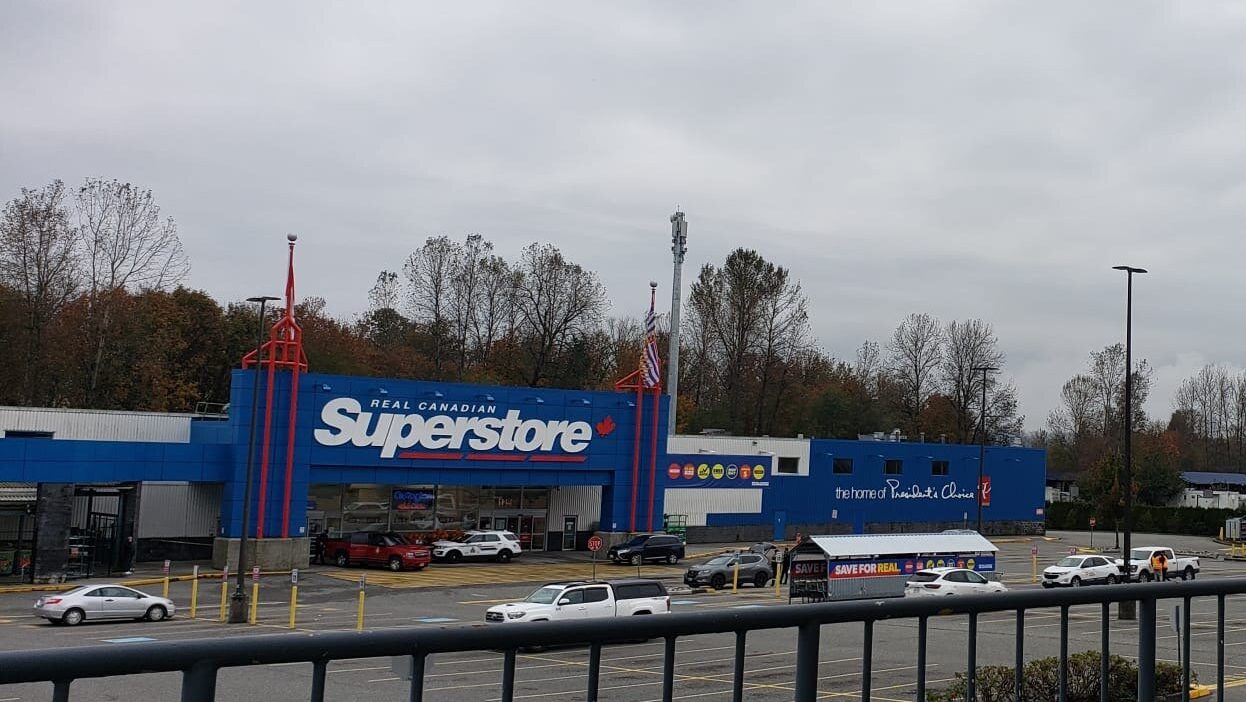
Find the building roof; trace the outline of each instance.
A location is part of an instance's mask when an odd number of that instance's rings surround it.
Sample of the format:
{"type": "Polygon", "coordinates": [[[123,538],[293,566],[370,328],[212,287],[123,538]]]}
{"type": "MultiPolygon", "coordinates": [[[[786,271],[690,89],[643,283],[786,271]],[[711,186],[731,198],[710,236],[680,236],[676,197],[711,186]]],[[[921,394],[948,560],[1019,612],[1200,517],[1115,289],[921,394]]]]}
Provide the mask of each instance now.
{"type": "Polygon", "coordinates": [[[1181,474],[1184,481],[1192,485],[1225,485],[1246,486],[1246,474],[1239,473],[1202,471],[1188,471],[1181,474]]]}
{"type": "Polygon", "coordinates": [[[978,533],[907,533],[903,534],[864,534],[821,536],[811,536],[812,541],[831,558],[855,558],[891,555],[964,554],[984,552],[996,552],[998,547],[978,533]]]}

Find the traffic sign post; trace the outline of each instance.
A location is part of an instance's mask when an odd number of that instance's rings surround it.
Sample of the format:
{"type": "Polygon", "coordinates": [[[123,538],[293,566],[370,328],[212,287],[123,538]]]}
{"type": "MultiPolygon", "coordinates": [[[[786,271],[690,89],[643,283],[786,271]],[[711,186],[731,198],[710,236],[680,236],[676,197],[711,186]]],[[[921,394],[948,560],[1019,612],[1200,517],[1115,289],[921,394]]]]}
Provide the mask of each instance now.
{"type": "Polygon", "coordinates": [[[1093,548],[1095,543],[1093,541],[1094,537],[1094,532],[1096,525],[1096,517],[1089,517],[1090,539],[1090,547],[1093,548]]]}
{"type": "Polygon", "coordinates": [[[588,549],[592,552],[592,579],[596,580],[596,570],[597,554],[603,546],[603,541],[600,536],[594,535],[588,539],[587,544],[588,549]]]}

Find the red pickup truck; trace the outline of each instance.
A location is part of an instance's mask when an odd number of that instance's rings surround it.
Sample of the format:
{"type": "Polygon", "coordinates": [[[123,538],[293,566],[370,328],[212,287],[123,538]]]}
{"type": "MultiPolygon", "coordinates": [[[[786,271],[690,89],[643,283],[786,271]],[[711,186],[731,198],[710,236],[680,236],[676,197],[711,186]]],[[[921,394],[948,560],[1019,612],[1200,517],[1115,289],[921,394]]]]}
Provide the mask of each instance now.
{"type": "Polygon", "coordinates": [[[427,547],[408,543],[404,537],[397,533],[373,532],[355,532],[342,538],[325,540],[323,548],[323,557],[329,559],[341,568],[353,565],[369,565],[384,566],[393,571],[400,571],[406,569],[423,570],[431,561],[431,552],[427,547]]]}

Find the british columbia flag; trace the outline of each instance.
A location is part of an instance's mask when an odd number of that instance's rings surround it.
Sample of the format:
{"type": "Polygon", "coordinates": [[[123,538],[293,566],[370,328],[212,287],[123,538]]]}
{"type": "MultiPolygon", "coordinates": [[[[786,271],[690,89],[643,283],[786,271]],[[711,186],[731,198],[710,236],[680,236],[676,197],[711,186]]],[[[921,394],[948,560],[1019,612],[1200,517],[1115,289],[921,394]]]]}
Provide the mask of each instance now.
{"type": "Polygon", "coordinates": [[[655,290],[651,288],[651,299],[645,322],[645,342],[640,365],[640,369],[643,385],[648,388],[657,387],[660,383],[660,363],[657,342],[657,326],[654,306],[655,302],[655,290]]]}

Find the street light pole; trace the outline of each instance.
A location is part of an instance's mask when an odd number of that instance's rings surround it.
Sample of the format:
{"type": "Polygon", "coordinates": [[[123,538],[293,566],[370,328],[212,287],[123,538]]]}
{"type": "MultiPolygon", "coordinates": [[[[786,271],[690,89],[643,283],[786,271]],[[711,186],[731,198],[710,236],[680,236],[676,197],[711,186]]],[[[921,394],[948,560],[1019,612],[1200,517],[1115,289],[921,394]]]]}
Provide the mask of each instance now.
{"type": "Polygon", "coordinates": [[[980,449],[978,478],[975,493],[977,504],[977,532],[981,535],[983,528],[982,510],[983,506],[983,486],[986,436],[985,431],[985,419],[987,411],[987,373],[999,371],[999,368],[990,366],[975,366],[970,369],[974,372],[982,372],[982,399],[979,425],[980,449]]]}
{"type": "MultiPolygon", "coordinates": [[[[1126,364],[1123,430],[1123,477],[1124,517],[1122,559],[1123,567],[1122,575],[1125,582],[1129,580],[1131,569],[1131,547],[1133,484],[1131,448],[1132,440],[1132,359],[1131,355],[1132,319],[1132,278],[1135,273],[1143,274],[1148,273],[1146,269],[1121,265],[1112,267],[1116,270],[1126,271],[1127,276],[1127,303],[1126,326],[1126,364]]],[[[1131,620],[1136,619],[1136,603],[1130,600],[1118,602],[1118,619],[1131,620]]]]}
{"type": "Polygon", "coordinates": [[[259,311],[255,371],[245,487],[242,514],[241,532],[238,551],[238,564],[236,570],[236,586],[230,600],[229,623],[244,623],[247,619],[248,600],[245,590],[245,566],[254,474],[254,458],[258,411],[259,388],[261,381],[262,351],[266,304],[279,298],[268,296],[247,298],[247,302],[259,302],[259,311]]]}

